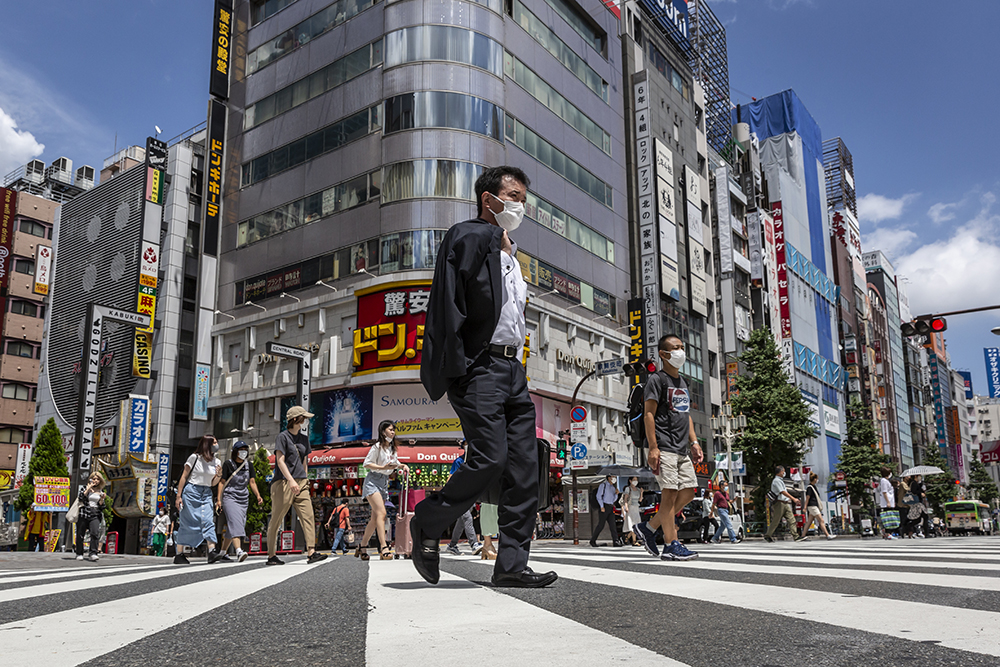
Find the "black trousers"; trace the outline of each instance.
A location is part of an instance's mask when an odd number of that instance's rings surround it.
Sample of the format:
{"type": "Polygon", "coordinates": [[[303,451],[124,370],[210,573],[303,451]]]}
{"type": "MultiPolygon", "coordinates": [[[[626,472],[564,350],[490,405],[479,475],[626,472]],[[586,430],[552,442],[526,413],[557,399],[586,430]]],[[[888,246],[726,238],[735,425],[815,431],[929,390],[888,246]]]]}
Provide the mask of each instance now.
{"type": "Polygon", "coordinates": [[[518,573],[526,568],[538,505],[538,451],[535,434],[535,408],[529,396],[524,369],[518,360],[484,353],[473,364],[466,375],[452,384],[448,391],[449,401],[460,419],[467,444],[465,462],[451,477],[439,493],[429,496],[415,507],[414,519],[428,538],[438,538],[488,490],[499,480],[500,495],[498,507],[499,545],[495,569],[497,573],[518,573]]]}
{"type": "Polygon", "coordinates": [[[85,517],[81,512],[77,524],[76,547],[76,554],[80,556],[84,555],[84,534],[89,528],[90,534],[90,546],[89,555],[97,555],[99,550],[100,518],[97,514],[92,517],[85,517]]]}
{"type": "Polygon", "coordinates": [[[596,542],[600,535],[606,522],[608,524],[612,537],[613,543],[619,543],[619,538],[616,526],[616,522],[614,517],[613,504],[605,504],[599,511],[600,518],[592,534],[590,542],[596,542]]]}

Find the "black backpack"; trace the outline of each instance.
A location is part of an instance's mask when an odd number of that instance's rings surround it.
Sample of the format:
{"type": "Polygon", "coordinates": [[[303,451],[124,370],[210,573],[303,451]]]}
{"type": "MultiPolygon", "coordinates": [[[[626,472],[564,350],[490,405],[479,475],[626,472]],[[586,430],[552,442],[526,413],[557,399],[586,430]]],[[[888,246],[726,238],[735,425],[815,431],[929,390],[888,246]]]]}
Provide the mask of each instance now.
{"type": "MultiPolygon", "coordinates": [[[[645,382],[641,382],[632,387],[629,394],[628,401],[629,414],[628,419],[628,432],[635,447],[643,449],[647,447],[647,440],[644,422],[644,392],[645,382]]],[[[668,403],[667,407],[669,411],[673,410],[673,405],[668,403]]],[[[661,369],[655,372],[665,374],[661,369]]],[[[658,404],[658,412],[660,407],[658,404]]]]}

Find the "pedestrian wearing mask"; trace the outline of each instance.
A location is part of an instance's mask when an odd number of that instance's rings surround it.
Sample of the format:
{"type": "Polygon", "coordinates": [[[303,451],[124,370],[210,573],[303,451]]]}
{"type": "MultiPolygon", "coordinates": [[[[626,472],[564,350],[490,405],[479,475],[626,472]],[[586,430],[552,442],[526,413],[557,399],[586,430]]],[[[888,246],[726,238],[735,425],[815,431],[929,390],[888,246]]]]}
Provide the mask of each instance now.
{"type": "Polygon", "coordinates": [[[719,523],[716,519],[713,503],[713,497],[711,491],[707,488],[702,490],[701,505],[702,503],[702,514],[699,526],[701,532],[700,543],[708,543],[711,529],[713,535],[715,530],[719,528],[719,523]]]}
{"type": "Polygon", "coordinates": [[[614,505],[619,493],[614,484],[614,477],[608,476],[599,486],[597,492],[597,503],[599,510],[600,518],[592,534],[590,541],[591,547],[598,547],[597,539],[607,521],[612,537],[614,548],[623,546],[618,537],[614,514],[614,505]]]}
{"type": "Polygon", "coordinates": [[[371,514],[361,541],[358,546],[355,555],[363,560],[369,560],[366,548],[374,531],[378,535],[380,560],[392,560],[392,554],[387,544],[385,532],[386,512],[385,504],[388,498],[388,488],[389,476],[397,470],[402,470],[404,475],[408,475],[409,467],[399,462],[397,455],[398,447],[395,438],[395,427],[393,421],[385,420],[379,424],[378,438],[371,448],[363,464],[367,471],[362,490],[362,496],[371,506],[371,514]]]}
{"type": "Polygon", "coordinates": [[[885,466],[880,469],[881,477],[878,488],[877,497],[880,518],[883,528],[883,538],[892,540],[898,539],[891,531],[898,528],[898,514],[895,509],[895,491],[891,481],[891,470],[885,466]]]}
{"type": "Polygon", "coordinates": [[[86,488],[81,491],[78,498],[80,504],[79,515],[77,523],[76,550],[76,560],[80,561],[84,560],[83,550],[84,540],[84,533],[89,530],[90,534],[89,560],[95,562],[99,560],[99,549],[100,527],[103,514],[105,495],[103,491],[106,482],[100,474],[95,472],[91,474],[86,488]]]}
{"type": "Polygon", "coordinates": [[[331,548],[331,553],[335,553],[338,549],[338,545],[343,555],[347,553],[347,548],[346,533],[352,530],[350,522],[349,509],[346,504],[346,499],[342,498],[336,498],[336,506],[325,525],[329,531],[331,528],[331,524],[335,524],[332,528],[334,531],[334,537],[331,548]]]}
{"type": "Polygon", "coordinates": [[[925,519],[929,518],[929,513],[927,509],[927,501],[925,487],[920,475],[915,475],[910,485],[910,492],[913,497],[913,502],[909,503],[908,518],[914,523],[916,530],[913,537],[920,538],[925,538],[924,527],[925,519]]]}
{"type": "Polygon", "coordinates": [[[715,511],[719,518],[719,523],[711,542],[718,544],[721,540],[722,530],[726,530],[731,543],[737,543],[741,541],[732,526],[730,516],[731,500],[729,494],[729,487],[728,482],[722,481],[721,485],[714,495],[712,503],[715,511]]]}
{"type": "Polygon", "coordinates": [[[623,530],[628,532],[628,536],[627,541],[634,546],[640,546],[640,537],[635,527],[641,521],[640,512],[640,507],[643,490],[638,486],[638,477],[630,477],[628,486],[622,492],[620,500],[624,522],[623,530]]]}
{"type": "Polygon", "coordinates": [[[165,551],[167,536],[170,530],[170,519],[167,513],[165,506],[161,506],[158,511],[157,515],[152,519],[150,528],[152,537],[153,556],[162,557],[165,551]]]}
{"type": "Polygon", "coordinates": [[[221,511],[221,515],[225,521],[220,560],[229,561],[228,550],[231,543],[235,547],[237,560],[242,563],[249,555],[241,549],[242,540],[246,538],[245,525],[249,501],[249,490],[252,490],[259,506],[263,504],[249,460],[249,446],[244,441],[239,441],[234,444],[230,459],[225,462],[222,469],[222,478],[218,487],[216,509],[221,511]]]}
{"type": "Polygon", "coordinates": [[[825,522],[820,502],[820,495],[816,485],[818,481],[818,475],[812,472],[809,477],[810,484],[806,489],[806,495],[807,501],[806,505],[807,513],[804,526],[801,535],[802,539],[807,538],[808,532],[814,520],[828,541],[833,539],[837,536],[830,533],[825,522]]]}
{"type": "MultiPolygon", "coordinates": [[[[216,454],[219,448],[217,440],[212,435],[203,435],[195,452],[185,462],[184,471],[178,484],[176,506],[179,511],[178,526],[174,536],[175,542],[178,546],[185,545],[195,549],[203,543],[207,543],[208,551],[208,563],[214,563],[220,558],[216,549],[216,531],[214,519],[212,489],[221,479],[222,465],[216,454]]],[[[174,564],[190,564],[182,550],[178,548],[174,564]]]]}
{"type": "MultiPolygon", "coordinates": [[[[766,542],[773,542],[773,535],[783,518],[787,520],[789,532],[795,536],[796,522],[793,507],[800,504],[799,500],[789,493],[783,479],[785,472],[784,466],[778,466],[775,473],[767,499],[770,503],[770,514],[771,522],[764,537],[766,542]]],[[[796,541],[802,541],[802,537],[794,537],[796,541]]]]}
{"type": "Polygon", "coordinates": [[[272,510],[267,533],[268,556],[267,565],[281,565],[285,564],[276,556],[278,532],[284,523],[285,517],[293,505],[304,535],[306,546],[307,560],[310,564],[324,560],[327,556],[315,550],[315,520],[309,489],[307,457],[311,447],[308,436],[303,430],[307,422],[314,415],[300,406],[293,406],[286,413],[287,428],[277,436],[275,444],[275,472],[271,487],[272,510]]]}

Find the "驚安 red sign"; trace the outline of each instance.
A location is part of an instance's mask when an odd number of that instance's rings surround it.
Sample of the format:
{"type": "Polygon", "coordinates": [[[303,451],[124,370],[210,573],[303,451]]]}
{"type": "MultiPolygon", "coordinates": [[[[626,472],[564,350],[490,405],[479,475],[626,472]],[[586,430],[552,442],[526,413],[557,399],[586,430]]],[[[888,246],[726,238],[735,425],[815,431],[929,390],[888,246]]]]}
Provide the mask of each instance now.
{"type": "Polygon", "coordinates": [[[390,370],[418,369],[421,356],[423,333],[430,291],[430,281],[408,281],[357,291],[357,326],[353,334],[353,365],[355,375],[390,370]]]}

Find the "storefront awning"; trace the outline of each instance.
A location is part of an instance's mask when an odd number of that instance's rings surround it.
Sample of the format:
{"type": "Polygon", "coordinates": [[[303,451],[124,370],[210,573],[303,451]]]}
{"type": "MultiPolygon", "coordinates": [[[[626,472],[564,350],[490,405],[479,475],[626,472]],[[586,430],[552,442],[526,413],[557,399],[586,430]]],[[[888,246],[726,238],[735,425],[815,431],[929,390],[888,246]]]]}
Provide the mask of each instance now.
{"type": "MultiPolygon", "coordinates": [[[[415,463],[451,463],[462,454],[462,448],[455,446],[415,446],[406,445],[398,447],[398,457],[401,462],[410,464],[415,463]]],[[[370,446],[362,447],[348,447],[313,450],[307,457],[308,464],[312,466],[345,465],[361,465],[369,452],[370,446]]],[[[550,453],[550,468],[562,468],[565,463],[557,458],[554,448],[550,453]]],[[[269,459],[273,465],[274,461],[273,454],[269,459]]]]}

